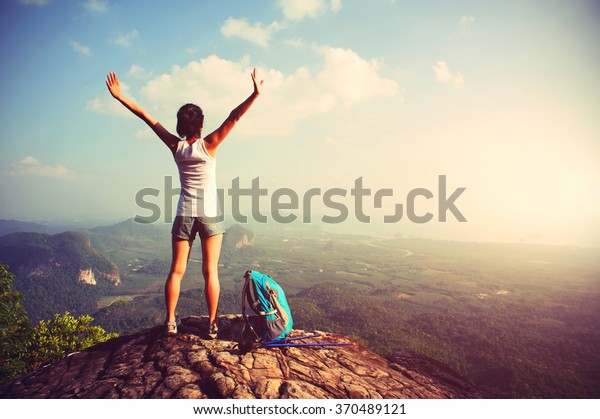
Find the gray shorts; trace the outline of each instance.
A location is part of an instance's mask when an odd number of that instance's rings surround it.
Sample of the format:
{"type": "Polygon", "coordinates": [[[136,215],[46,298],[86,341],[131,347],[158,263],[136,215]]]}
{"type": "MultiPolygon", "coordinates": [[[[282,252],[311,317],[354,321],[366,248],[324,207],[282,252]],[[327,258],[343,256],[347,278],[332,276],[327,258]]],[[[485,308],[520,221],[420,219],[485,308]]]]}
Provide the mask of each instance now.
{"type": "Polygon", "coordinates": [[[171,234],[178,239],[187,240],[194,240],[197,233],[201,239],[211,236],[225,233],[226,230],[224,221],[214,221],[214,217],[210,218],[204,217],[176,216],[172,226],[171,234]]]}

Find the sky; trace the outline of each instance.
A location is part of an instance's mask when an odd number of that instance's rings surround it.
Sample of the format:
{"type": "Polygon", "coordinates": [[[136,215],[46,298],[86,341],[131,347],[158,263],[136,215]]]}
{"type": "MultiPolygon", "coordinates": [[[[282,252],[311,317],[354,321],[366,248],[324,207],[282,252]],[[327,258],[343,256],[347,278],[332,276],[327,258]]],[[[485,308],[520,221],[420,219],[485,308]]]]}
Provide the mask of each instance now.
{"type": "MultiPolygon", "coordinates": [[[[107,72],[116,71],[125,93],[174,133],[178,107],[193,102],[205,109],[205,133],[213,131],[252,91],[250,72],[256,67],[265,90],[218,150],[218,186],[224,190],[226,213],[231,207],[229,192],[235,182],[247,189],[256,177],[267,193],[256,198],[269,223],[278,223],[268,210],[276,197],[281,215],[294,214],[300,222],[307,213],[306,193],[319,187],[319,194],[311,198],[311,224],[334,230],[379,235],[397,234],[448,240],[542,243],[600,247],[600,48],[600,4],[596,1],[519,0],[477,1],[306,0],[228,1],[5,0],[0,6],[2,100],[0,104],[0,218],[43,222],[86,221],[100,223],[150,214],[135,198],[145,191],[157,192],[142,199],[160,207],[160,222],[165,222],[176,200],[169,185],[178,186],[177,169],[168,150],[143,123],[112,99],[104,83],[107,72]],[[321,216],[340,216],[339,206],[348,208],[348,217],[338,225],[323,224],[321,216]],[[383,218],[394,214],[401,203],[404,217],[386,224],[383,218]],[[371,218],[369,223],[360,222],[356,207],[360,199],[360,213],[371,218]],[[362,181],[363,195],[351,192],[362,181]],[[453,204],[463,221],[447,208],[453,204]]],[[[251,197],[240,198],[244,214],[250,217],[251,197]]]]}

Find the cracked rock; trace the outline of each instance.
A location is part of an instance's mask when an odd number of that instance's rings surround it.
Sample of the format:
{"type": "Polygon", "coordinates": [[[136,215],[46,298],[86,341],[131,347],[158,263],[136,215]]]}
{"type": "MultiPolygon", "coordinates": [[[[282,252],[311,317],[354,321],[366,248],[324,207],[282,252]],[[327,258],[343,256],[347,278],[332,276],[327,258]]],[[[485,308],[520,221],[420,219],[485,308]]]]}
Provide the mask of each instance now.
{"type": "MultiPolygon", "coordinates": [[[[266,399],[287,398],[487,398],[493,397],[478,389],[441,364],[407,351],[400,351],[388,359],[374,353],[347,337],[321,332],[318,336],[301,341],[307,343],[333,342],[349,344],[345,346],[272,348],[255,348],[245,354],[238,346],[243,321],[237,314],[220,317],[222,325],[218,340],[205,340],[208,324],[207,317],[189,317],[183,319],[176,336],[163,336],[161,326],[116,338],[71,355],[57,363],[11,380],[0,387],[0,398],[262,398],[266,399]]],[[[293,329],[291,336],[303,336],[313,333],[293,329]]]]}

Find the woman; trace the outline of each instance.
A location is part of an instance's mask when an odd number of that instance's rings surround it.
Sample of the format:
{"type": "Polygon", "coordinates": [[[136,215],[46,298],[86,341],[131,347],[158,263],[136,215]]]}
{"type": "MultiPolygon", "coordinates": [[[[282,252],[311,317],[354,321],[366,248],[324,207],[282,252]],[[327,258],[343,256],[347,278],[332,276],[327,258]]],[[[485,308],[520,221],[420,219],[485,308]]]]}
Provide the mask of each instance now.
{"type": "Polygon", "coordinates": [[[237,107],[233,110],[221,126],[202,139],[203,120],[204,116],[200,107],[192,104],[187,104],[181,107],[177,114],[177,132],[181,138],[172,134],[145,111],[122,93],[116,74],[111,72],[107,77],[106,84],[112,96],[147,124],[171,151],[178,166],[181,185],[181,193],[172,230],[172,261],[170,271],[165,284],[165,297],[166,309],[165,330],[166,334],[177,334],[175,311],[180,291],[180,283],[185,272],[193,242],[197,232],[201,240],[202,258],[202,270],[205,283],[205,297],[209,314],[209,337],[215,339],[218,331],[217,313],[220,291],[218,272],[218,266],[223,234],[225,230],[222,216],[219,212],[216,183],[216,150],[237,122],[250,107],[261,92],[263,81],[257,82],[255,68],[251,74],[253,85],[253,93],[237,107]]]}

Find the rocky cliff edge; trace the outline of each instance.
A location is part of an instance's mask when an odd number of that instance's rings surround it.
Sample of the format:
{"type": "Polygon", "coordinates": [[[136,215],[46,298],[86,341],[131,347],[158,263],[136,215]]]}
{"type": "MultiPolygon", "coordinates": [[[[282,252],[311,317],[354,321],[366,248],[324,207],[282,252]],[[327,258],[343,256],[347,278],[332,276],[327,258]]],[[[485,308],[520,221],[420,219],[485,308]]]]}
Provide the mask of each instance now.
{"type": "MultiPolygon", "coordinates": [[[[302,341],[315,343],[324,342],[350,343],[346,346],[263,348],[242,351],[238,344],[242,323],[239,315],[222,316],[219,338],[215,340],[206,340],[207,317],[190,317],[182,319],[177,336],[167,337],[162,335],[162,327],[156,327],[114,339],[71,355],[59,362],[13,380],[0,387],[0,397],[5,398],[317,398],[371,398],[490,398],[488,394],[479,390],[440,364],[406,351],[399,352],[388,359],[380,356],[347,337],[321,332],[319,337],[302,341]]],[[[294,330],[291,337],[314,333],[294,330]]]]}

